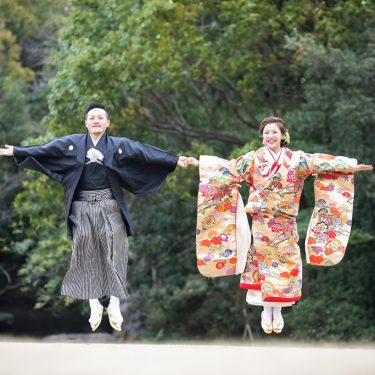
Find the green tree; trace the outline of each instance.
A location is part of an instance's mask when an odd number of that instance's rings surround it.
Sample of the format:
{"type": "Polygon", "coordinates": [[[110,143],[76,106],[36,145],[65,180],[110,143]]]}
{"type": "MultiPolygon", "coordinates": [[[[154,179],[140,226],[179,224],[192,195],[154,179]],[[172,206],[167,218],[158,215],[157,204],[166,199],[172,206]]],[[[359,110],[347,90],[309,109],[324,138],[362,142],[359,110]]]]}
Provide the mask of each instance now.
{"type": "MultiPolygon", "coordinates": [[[[0,2],[0,140],[1,148],[5,144],[19,144],[27,138],[36,136],[44,132],[41,122],[47,111],[47,79],[52,73],[51,67],[48,63],[49,56],[55,51],[57,29],[61,26],[64,18],[64,1],[56,1],[52,2],[45,0],[32,1],[28,0],[5,0],[0,2]]],[[[32,241],[24,237],[22,230],[13,233],[13,224],[18,220],[17,213],[13,206],[14,195],[22,189],[22,181],[25,177],[25,173],[17,169],[14,164],[2,157],[0,163],[0,189],[1,193],[0,202],[0,250],[1,254],[0,295],[11,289],[19,288],[20,283],[17,279],[16,271],[24,261],[25,256],[19,252],[11,252],[12,243],[14,239],[20,240],[24,246],[19,248],[27,249],[32,241]]]]}
{"type": "MultiPolygon", "coordinates": [[[[258,140],[257,123],[268,114],[282,115],[288,119],[295,147],[309,151],[343,153],[369,163],[371,138],[363,139],[366,123],[373,122],[373,100],[371,95],[373,62],[372,42],[374,10],[367,1],[314,1],[176,0],[121,1],[73,0],[68,23],[61,33],[58,53],[53,57],[58,71],[51,81],[51,90],[48,97],[48,114],[44,120],[51,137],[83,130],[83,110],[88,102],[94,100],[106,103],[112,119],[111,134],[138,139],[175,152],[197,155],[207,153],[228,157],[235,148],[239,152],[258,140]],[[356,142],[341,142],[349,134],[356,142]]],[[[132,296],[129,302],[128,324],[133,323],[135,337],[176,337],[189,335],[204,336],[242,334],[244,301],[240,291],[234,292],[236,279],[206,280],[197,275],[194,264],[194,212],[196,171],[177,171],[159,194],[145,199],[128,198],[139,234],[131,242],[129,282],[132,296]],[[227,319],[228,312],[236,318],[227,319]]],[[[27,230],[28,243],[20,242],[20,249],[28,248],[28,255],[21,272],[30,287],[39,286],[38,306],[49,304],[57,306],[64,301],[57,297],[60,279],[67,265],[48,253],[58,248],[61,256],[68,252],[61,223],[62,204],[48,205],[44,197],[51,197],[58,203],[61,190],[54,184],[47,184],[43,176],[27,184],[27,192],[17,198],[17,206],[27,230]],[[33,203],[28,206],[24,202],[31,197],[33,203]],[[46,220],[39,221],[42,212],[46,220]]],[[[359,186],[367,186],[358,196],[356,238],[368,238],[362,245],[369,249],[374,218],[368,211],[373,207],[372,176],[359,175],[359,186]],[[359,223],[367,213],[368,220],[359,231],[359,223]]],[[[356,327],[360,314],[354,315],[349,323],[353,333],[341,337],[323,329],[321,338],[356,339],[364,335],[356,327]]],[[[305,284],[306,300],[315,296],[312,286],[323,274],[311,271],[305,284]]],[[[309,213],[303,210],[311,206],[311,187],[307,187],[300,218],[301,226],[305,226],[309,213]]],[[[298,321],[291,318],[290,334],[299,337],[298,321]]],[[[321,307],[328,299],[324,291],[318,295],[321,307]]],[[[371,320],[362,307],[365,317],[366,322],[371,320]]],[[[345,303],[354,307],[348,296],[345,303]]],[[[251,321],[259,318],[257,310],[251,321]]],[[[332,329],[340,330],[341,323],[332,329]]]]}

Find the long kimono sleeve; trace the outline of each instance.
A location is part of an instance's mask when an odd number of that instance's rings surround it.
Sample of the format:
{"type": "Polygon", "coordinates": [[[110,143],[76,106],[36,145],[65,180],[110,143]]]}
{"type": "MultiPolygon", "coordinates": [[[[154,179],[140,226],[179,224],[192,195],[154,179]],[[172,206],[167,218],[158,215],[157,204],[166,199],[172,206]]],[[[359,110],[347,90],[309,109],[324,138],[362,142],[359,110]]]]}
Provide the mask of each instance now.
{"type": "Polygon", "coordinates": [[[307,262],[313,265],[327,266],[331,266],[339,263],[344,256],[349,239],[351,228],[353,210],[354,188],[354,174],[357,164],[357,160],[341,156],[333,156],[325,154],[306,154],[302,153],[300,166],[302,171],[306,176],[310,174],[314,175],[314,189],[315,205],[308,229],[305,246],[307,262]]]}
{"type": "Polygon", "coordinates": [[[255,151],[251,151],[243,155],[230,161],[228,165],[228,170],[232,175],[236,177],[239,182],[244,181],[248,183],[252,180],[252,175],[254,167],[253,168],[254,163],[255,151]]]}
{"type": "Polygon", "coordinates": [[[300,151],[299,172],[305,177],[312,174],[316,175],[329,172],[336,172],[348,174],[349,173],[355,173],[357,165],[357,160],[355,159],[342,156],[333,156],[328,154],[324,154],[318,153],[312,154],[301,152],[300,151]]]}
{"type": "Polygon", "coordinates": [[[127,156],[129,160],[137,161],[138,164],[151,165],[159,165],[168,168],[172,171],[176,168],[178,160],[178,156],[174,154],[156,147],[136,141],[131,141],[126,144],[125,156],[127,156]]]}
{"type": "Polygon", "coordinates": [[[200,182],[198,193],[197,224],[196,240],[197,248],[197,263],[198,269],[202,275],[209,277],[227,276],[242,273],[245,266],[247,252],[251,244],[251,235],[242,199],[239,190],[239,182],[247,178],[251,162],[250,153],[242,157],[229,161],[211,156],[201,156],[199,164],[200,182]]]}
{"type": "Polygon", "coordinates": [[[73,146],[68,147],[65,137],[63,137],[51,141],[41,145],[24,147],[14,147],[14,159],[17,166],[28,169],[40,172],[61,183],[65,169],[74,167],[74,159],[75,161],[74,151],[75,151],[73,146]]]}
{"type": "Polygon", "coordinates": [[[117,138],[113,137],[114,144],[113,148],[117,150],[114,154],[111,167],[120,177],[122,187],[136,195],[142,195],[157,191],[161,186],[168,175],[174,171],[177,165],[179,157],[174,154],[140,142],[130,140],[126,138],[117,138]]]}

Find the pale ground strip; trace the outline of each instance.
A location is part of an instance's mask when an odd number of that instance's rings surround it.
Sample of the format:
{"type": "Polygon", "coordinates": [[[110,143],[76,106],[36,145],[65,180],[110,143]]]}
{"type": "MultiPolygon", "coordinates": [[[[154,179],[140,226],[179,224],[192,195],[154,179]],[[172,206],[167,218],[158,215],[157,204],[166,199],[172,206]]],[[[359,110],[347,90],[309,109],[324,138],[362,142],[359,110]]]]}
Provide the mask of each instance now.
{"type": "Polygon", "coordinates": [[[304,346],[290,343],[274,346],[259,345],[209,344],[135,344],[63,343],[18,342],[2,341],[0,345],[0,375],[94,375],[98,374],[155,375],[201,375],[241,374],[282,375],[286,374],[317,375],[327,374],[354,375],[375,375],[375,350],[373,346],[363,347],[332,347],[304,346]]]}

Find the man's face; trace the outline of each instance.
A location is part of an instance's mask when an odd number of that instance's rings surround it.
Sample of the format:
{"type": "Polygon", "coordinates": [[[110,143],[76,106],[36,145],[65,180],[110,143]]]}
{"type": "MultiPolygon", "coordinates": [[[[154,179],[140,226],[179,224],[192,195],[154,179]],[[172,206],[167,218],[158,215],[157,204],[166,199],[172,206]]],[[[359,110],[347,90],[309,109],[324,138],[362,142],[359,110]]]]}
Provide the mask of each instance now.
{"type": "Polygon", "coordinates": [[[110,122],[107,118],[105,110],[104,110],[100,108],[94,108],[88,112],[86,116],[85,124],[88,131],[91,135],[95,135],[98,136],[104,134],[106,130],[110,123],[110,122]]]}

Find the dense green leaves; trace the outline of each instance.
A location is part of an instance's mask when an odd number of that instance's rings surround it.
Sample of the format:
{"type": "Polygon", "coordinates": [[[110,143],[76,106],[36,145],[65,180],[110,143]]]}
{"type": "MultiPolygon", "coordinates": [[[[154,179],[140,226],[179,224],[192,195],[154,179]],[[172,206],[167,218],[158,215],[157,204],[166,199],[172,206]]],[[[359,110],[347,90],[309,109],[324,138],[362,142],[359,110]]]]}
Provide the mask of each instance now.
{"type": "Polygon", "coordinates": [[[363,241],[357,244],[352,244],[342,264],[331,269],[318,270],[314,269],[307,272],[311,273],[317,272],[309,287],[309,296],[300,302],[296,308],[291,309],[288,318],[289,324],[299,328],[292,331],[291,337],[306,340],[307,337],[311,340],[348,340],[353,339],[365,341],[373,341],[375,337],[375,331],[373,321],[375,310],[372,287],[375,281],[372,270],[374,262],[374,253],[367,250],[373,247],[373,240],[369,242],[363,241]]]}
{"type": "MultiPolygon", "coordinates": [[[[33,90],[34,100],[27,95],[31,82],[42,73],[23,63],[18,40],[32,39],[37,19],[44,25],[43,35],[55,25],[47,15],[59,7],[42,0],[34,2],[7,0],[0,8],[7,11],[8,18],[0,19],[6,30],[0,37],[2,41],[0,79],[1,130],[14,142],[30,134],[23,125],[41,117],[34,108],[40,106],[48,93],[48,112],[43,122],[50,133],[46,138],[83,131],[83,110],[91,100],[105,102],[111,116],[111,134],[133,138],[182,154],[215,154],[222,157],[234,157],[260,145],[257,129],[259,121],[270,114],[281,115],[287,119],[292,138],[292,148],[357,157],[363,163],[373,163],[372,150],[375,139],[372,131],[375,115],[373,92],[374,82],[374,9],[369,1],[324,1],[166,0],[75,0],[65,7],[67,22],[61,30],[57,53],[53,56],[54,69],[42,69],[45,76],[52,76],[49,89],[33,90]],[[40,15],[36,10],[43,7],[48,10],[40,15]]],[[[146,338],[215,337],[242,336],[247,318],[255,334],[259,333],[259,310],[245,307],[244,292],[237,289],[237,279],[206,280],[197,274],[194,256],[195,198],[197,182],[197,170],[178,170],[168,180],[160,193],[141,199],[128,195],[128,201],[135,220],[137,234],[130,242],[129,284],[131,296],[127,304],[127,331],[131,337],[146,338]]],[[[372,173],[356,175],[356,202],[353,233],[346,259],[336,268],[322,270],[305,266],[304,299],[287,314],[287,332],[292,338],[331,340],[374,340],[374,332],[364,327],[374,323],[374,297],[370,294],[372,258],[364,256],[372,250],[374,235],[374,199],[375,181],[372,173]]],[[[20,221],[14,232],[17,240],[13,248],[25,261],[19,271],[28,289],[34,291],[37,305],[60,307],[73,301],[58,298],[58,289],[69,260],[69,244],[64,233],[61,189],[54,183],[32,173],[15,201],[20,221]]],[[[310,217],[312,203],[311,184],[307,184],[301,206],[299,225],[302,240],[310,217]]]]}
{"type": "MultiPolygon", "coordinates": [[[[62,25],[64,10],[63,5],[65,1],[29,0],[5,0],[0,2],[0,144],[2,148],[4,144],[19,144],[29,137],[34,137],[44,132],[41,122],[47,111],[46,94],[48,90],[47,85],[47,79],[53,73],[48,64],[48,59],[56,47],[56,31],[62,25]]],[[[36,236],[42,232],[35,232],[31,235],[32,230],[26,226],[44,221],[39,219],[44,217],[37,208],[40,195],[33,202],[27,199],[32,195],[25,191],[18,199],[24,198],[25,204],[21,204],[21,209],[17,214],[13,204],[14,195],[22,189],[22,182],[25,178],[25,171],[18,171],[13,162],[1,157],[0,164],[0,213],[0,294],[5,298],[6,292],[18,288],[22,283],[29,282],[28,274],[22,282],[17,276],[18,269],[24,264],[26,255],[35,250],[36,236]],[[22,215],[22,208],[26,213],[24,219],[25,226],[21,225],[15,229],[18,221],[18,214],[22,215]],[[31,207],[30,211],[24,210],[31,207]]],[[[29,191],[31,186],[35,186],[26,182],[25,186],[29,191]]],[[[35,288],[29,295],[35,298],[35,288]]],[[[45,231],[49,230],[44,226],[45,231]]]]}

